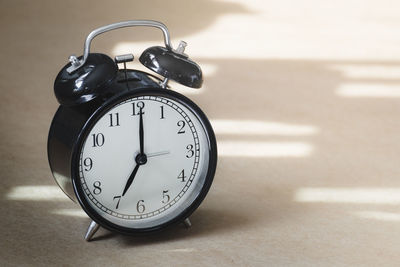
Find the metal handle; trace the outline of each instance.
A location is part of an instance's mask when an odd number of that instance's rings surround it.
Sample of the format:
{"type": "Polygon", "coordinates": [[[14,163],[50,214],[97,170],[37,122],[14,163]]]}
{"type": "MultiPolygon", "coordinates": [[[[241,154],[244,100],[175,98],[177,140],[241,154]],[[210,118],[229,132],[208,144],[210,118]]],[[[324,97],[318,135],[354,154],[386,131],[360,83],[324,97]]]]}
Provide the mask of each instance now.
{"type": "Polygon", "coordinates": [[[167,28],[163,23],[151,20],[129,20],[131,21],[126,21],[110,24],[96,29],[91,32],[87,37],[84,46],[84,50],[83,59],[79,60],[74,56],[72,56],[69,58],[71,65],[67,70],[68,73],[71,73],[78,69],[84,65],[87,59],[90,52],[90,48],[91,42],[96,36],[109,31],[121,28],[128,27],[139,26],[154,27],[159,29],[163,32],[165,45],[168,49],[172,49],[169,32],[167,28]]]}

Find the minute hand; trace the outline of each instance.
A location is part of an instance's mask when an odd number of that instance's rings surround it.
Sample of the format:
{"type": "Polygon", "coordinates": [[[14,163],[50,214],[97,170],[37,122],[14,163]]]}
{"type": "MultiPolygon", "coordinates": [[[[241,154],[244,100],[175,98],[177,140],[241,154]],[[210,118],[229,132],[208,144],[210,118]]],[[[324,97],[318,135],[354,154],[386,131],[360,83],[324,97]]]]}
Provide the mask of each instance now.
{"type": "Polygon", "coordinates": [[[142,108],[140,109],[140,113],[139,130],[140,147],[140,154],[143,155],[144,155],[144,137],[143,120],[143,115],[142,108]]]}

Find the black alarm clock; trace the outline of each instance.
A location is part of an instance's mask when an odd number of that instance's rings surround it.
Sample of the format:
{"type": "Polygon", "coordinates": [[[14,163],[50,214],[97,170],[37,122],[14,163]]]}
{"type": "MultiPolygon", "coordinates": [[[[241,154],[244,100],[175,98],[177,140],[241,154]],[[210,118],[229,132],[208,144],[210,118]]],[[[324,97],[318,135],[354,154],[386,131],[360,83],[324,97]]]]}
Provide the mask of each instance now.
{"type": "Polygon", "coordinates": [[[168,85],[169,79],[189,87],[198,88],[202,85],[202,72],[199,66],[183,53],[186,43],[181,42],[177,49],[173,49],[167,27],[160,22],[145,20],[133,20],[108,25],[92,31],[86,38],[83,57],[70,56],[68,63],[59,73],[55,80],[54,91],[60,105],[52,121],[48,138],[48,157],[51,170],[58,185],[72,200],[77,201],[92,220],[85,237],[89,241],[100,226],[112,231],[124,234],[138,234],[157,232],[181,221],[190,226],[189,217],[204,199],[212,183],[217,163],[217,149],[215,136],[209,120],[199,107],[186,97],[172,90],[168,85]],[[102,33],[119,28],[133,26],[144,26],[155,27],[163,31],[165,46],[149,47],[141,55],[138,61],[157,74],[151,74],[137,70],[126,68],[126,62],[134,60],[132,54],[116,56],[114,60],[105,54],[90,53],[90,45],[93,38],[102,33]]]}

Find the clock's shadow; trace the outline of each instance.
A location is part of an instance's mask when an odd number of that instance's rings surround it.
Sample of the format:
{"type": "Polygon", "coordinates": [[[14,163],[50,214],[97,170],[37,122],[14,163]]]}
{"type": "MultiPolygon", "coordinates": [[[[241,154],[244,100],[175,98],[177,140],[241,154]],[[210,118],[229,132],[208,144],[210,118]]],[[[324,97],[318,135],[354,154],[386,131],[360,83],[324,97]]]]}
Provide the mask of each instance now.
{"type": "Polygon", "coordinates": [[[100,241],[110,239],[117,239],[127,246],[137,246],[158,243],[162,243],[174,240],[180,240],[194,238],[200,236],[212,235],[216,233],[221,234],[225,232],[229,232],[242,227],[249,223],[249,219],[238,211],[229,210],[218,207],[212,208],[200,208],[194,212],[190,218],[192,225],[191,227],[187,227],[182,223],[176,224],[163,231],[150,234],[134,236],[121,235],[116,233],[110,232],[104,229],[100,229],[92,239],[91,242],[100,241]]]}

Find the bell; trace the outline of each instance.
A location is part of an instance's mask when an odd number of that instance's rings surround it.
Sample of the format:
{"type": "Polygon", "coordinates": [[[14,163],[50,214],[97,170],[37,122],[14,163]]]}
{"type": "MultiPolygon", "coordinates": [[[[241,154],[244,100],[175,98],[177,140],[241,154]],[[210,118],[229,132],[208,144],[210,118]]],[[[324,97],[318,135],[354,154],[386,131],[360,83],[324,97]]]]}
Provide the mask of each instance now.
{"type": "Polygon", "coordinates": [[[69,73],[67,69],[77,61],[81,60],[82,56],[78,58],[71,56],[70,63],[63,67],[57,76],[54,85],[55,96],[60,104],[66,106],[72,106],[85,103],[94,99],[100,95],[106,92],[109,86],[115,78],[117,74],[118,68],[113,60],[105,54],[95,53],[90,53],[85,63],[80,68],[73,72],[69,73]]]}
{"type": "MultiPolygon", "coordinates": [[[[143,65],[155,72],[168,79],[171,79],[183,85],[194,88],[201,88],[203,80],[201,68],[194,62],[188,58],[188,56],[183,53],[184,46],[180,50],[179,48],[175,51],[172,50],[165,47],[158,46],[154,46],[145,50],[140,57],[139,60],[143,65]]],[[[182,47],[182,42],[179,46],[182,47]]]]}

